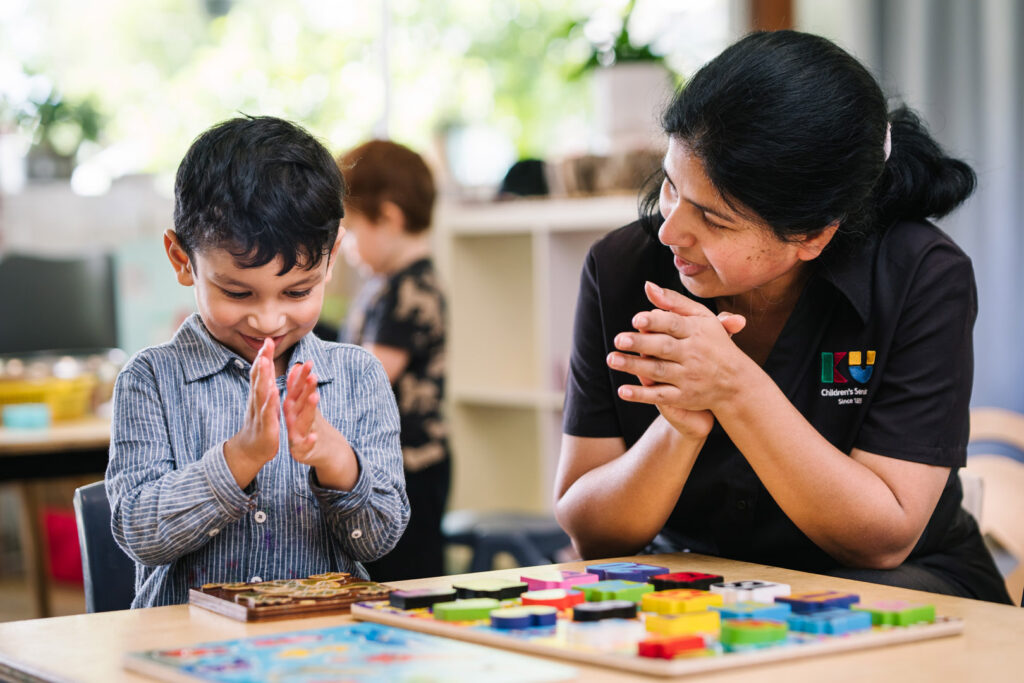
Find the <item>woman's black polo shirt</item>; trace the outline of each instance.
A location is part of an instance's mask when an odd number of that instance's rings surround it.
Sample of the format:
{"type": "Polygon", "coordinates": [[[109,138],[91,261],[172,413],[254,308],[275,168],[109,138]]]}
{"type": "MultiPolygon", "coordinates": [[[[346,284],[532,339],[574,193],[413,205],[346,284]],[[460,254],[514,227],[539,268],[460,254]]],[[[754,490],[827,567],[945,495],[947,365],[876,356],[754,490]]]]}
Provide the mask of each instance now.
{"type": "MultiPolygon", "coordinates": [[[[802,415],[837,448],[846,454],[856,447],[880,455],[953,468],[930,522],[908,561],[920,564],[982,598],[986,585],[1003,585],[989,558],[979,562],[980,537],[973,519],[961,510],[962,493],[955,469],[965,464],[973,367],[972,330],[978,306],[971,261],[942,231],[927,222],[903,222],[845,253],[831,254],[827,263],[813,263],[814,271],[763,367],[802,415]]],[[[714,302],[693,297],[683,289],[669,251],[634,223],[611,233],[592,246],[582,272],[564,414],[564,433],[588,437],[622,437],[631,448],[658,414],[655,407],[619,400],[617,386],[637,383],[634,376],[609,369],[605,361],[617,333],[631,329],[634,313],[652,308],[644,293],[644,280],[684,293],[716,311],[714,302]]],[[[667,535],[694,552],[820,573],[839,566],[786,517],[717,422],[694,466],[665,528],[667,535]]]]}

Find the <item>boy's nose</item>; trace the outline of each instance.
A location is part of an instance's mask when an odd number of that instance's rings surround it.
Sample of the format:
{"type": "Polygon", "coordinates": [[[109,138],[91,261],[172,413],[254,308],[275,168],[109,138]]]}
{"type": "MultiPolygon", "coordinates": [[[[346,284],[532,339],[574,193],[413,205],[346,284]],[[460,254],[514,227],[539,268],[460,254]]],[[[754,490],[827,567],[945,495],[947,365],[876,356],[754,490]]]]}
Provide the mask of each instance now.
{"type": "Polygon", "coordinates": [[[279,331],[284,327],[286,319],[283,313],[272,311],[263,311],[259,312],[254,312],[249,314],[247,322],[253,330],[258,332],[265,336],[274,336],[274,333],[279,331]]]}

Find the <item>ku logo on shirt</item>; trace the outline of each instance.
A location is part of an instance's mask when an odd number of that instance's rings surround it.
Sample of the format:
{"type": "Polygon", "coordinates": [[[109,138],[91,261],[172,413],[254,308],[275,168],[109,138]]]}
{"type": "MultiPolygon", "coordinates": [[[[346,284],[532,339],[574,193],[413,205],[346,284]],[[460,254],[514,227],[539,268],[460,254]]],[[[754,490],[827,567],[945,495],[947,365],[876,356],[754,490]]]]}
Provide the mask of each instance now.
{"type": "Polygon", "coordinates": [[[876,359],[876,350],[821,352],[821,368],[822,396],[835,398],[838,404],[861,404],[869,390],[860,386],[868,383],[872,376],[876,359]],[[842,387],[836,385],[847,385],[842,387]]]}

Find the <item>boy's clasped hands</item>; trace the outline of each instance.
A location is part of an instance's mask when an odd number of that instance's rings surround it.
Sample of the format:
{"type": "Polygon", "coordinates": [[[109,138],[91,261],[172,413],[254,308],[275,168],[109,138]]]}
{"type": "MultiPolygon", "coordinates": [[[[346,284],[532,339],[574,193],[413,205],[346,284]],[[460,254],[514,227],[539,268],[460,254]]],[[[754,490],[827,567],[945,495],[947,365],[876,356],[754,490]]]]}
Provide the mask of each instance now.
{"type": "Polygon", "coordinates": [[[256,471],[276,456],[279,447],[280,425],[279,416],[283,411],[290,453],[295,460],[316,469],[317,481],[326,488],[348,490],[354,486],[358,473],[357,463],[352,450],[345,437],[324,418],[318,407],[317,377],[310,361],[292,366],[287,374],[285,398],[282,405],[275,381],[274,364],[274,341],[268,336],[252,364],[250,372],[250,391],[243,427],[225,446],[225,451],[239,452],[256,466],[256,471]]]}

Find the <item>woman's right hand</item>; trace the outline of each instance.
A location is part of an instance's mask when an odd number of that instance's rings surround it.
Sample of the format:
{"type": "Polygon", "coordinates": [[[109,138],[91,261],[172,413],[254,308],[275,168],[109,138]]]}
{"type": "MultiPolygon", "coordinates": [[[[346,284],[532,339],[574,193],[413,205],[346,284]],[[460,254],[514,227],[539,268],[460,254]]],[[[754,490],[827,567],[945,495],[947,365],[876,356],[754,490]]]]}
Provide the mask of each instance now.
{"type": "MultiPolygon", "coordinates": [[[[698,439],[706,438],[713,427],[715,418],[710,410],[687,408],[674,401],[655,401],[639,399],[644,402],[654,403],[660,414],[683,436],[698,439]]],[[[693,307],[685,310],[679,310],[671,304],[661,291],[651,289],[652,285],[648,285],[648,295],[661,310],[684,316],[716,317],[725,333],[730,337],[742,330],[747,322],[743,316],[722,311],[716,316],[708,309],[692,301],[693,307]]],[[[661,382],[641,373],[639,368],[650,363],[641,364],[626,360],[627,371],[633,370],[642,386],[649,388],[673,384],[669,376],[675,374],[664,369],[666,363],[673,364],[679,360],[663,357],[657,359],[661,382]]],[[[617,336],[615,341],[617,348],[624,350],[637,347],[636,333],[625,333],[617,336]]],[[[614,351],[608,358],[609,366],[621,370],[625,369],[619,363],[630,357],[614,351]]],[[[638,400],[637,392],[627,385],[620,387],[619,395],[626,400],[638,400]]],[[[632,358],[648,359],[653,356],[641,353],[632,358]]],[[[647,330],[637,326],[638,333],[644,334],[647,330]]]]}

